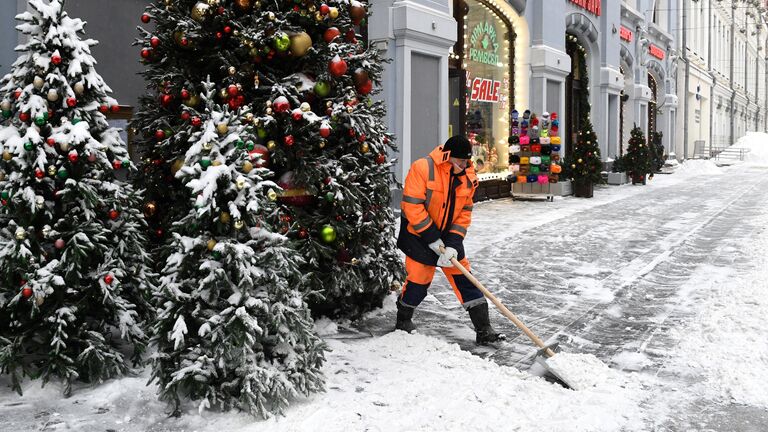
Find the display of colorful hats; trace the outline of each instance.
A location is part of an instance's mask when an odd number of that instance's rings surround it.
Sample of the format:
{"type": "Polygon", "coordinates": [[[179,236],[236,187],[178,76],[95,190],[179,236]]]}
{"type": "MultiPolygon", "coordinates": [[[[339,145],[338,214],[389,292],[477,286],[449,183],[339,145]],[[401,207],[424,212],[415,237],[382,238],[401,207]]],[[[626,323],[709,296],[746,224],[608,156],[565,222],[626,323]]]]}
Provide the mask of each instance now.
{"type": "MultiPolygon", "coordinates": [[[[510,113],[511,121],[511,134],[508,139],[509,161],[508,167],[509,173],[508,180],[512,183],[537,183],[541,185],[549,183],[556,183],[559,179],[557,174],[562,171],[562,167],[556,163],[560,160],[561,139],[558,135],[559,121],[557,114],[544,112],[539,116],[527,109],[521,114],[516,109],[510,113]]],[[[540,189],[532,189],[536,191],[540,189]]]]}

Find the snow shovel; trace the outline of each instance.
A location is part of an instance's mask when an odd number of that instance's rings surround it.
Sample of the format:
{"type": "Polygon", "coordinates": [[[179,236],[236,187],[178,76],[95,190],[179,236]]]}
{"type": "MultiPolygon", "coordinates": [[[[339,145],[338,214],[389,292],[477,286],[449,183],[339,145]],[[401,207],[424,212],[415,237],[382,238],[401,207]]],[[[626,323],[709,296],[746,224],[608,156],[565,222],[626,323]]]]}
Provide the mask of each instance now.
{"type": "MultiPolygon", "coordinates": [[[[575,388],[560,374],[556,372],[546,363],[546,359],[554,356],[557,343],[547,345],[521,321],[502,303],[471,274],[456,258],[452,258],[451,261],[453,265],[483,293],[485,297],[489,299],[503,315],[511,321],[540,348],[537,353],[535,361],[545,369],[561,383],[565,387],[569,389],[575,388]]],[[[444,248],[440,247],[441,252],[444,252],[444,248]]]]}

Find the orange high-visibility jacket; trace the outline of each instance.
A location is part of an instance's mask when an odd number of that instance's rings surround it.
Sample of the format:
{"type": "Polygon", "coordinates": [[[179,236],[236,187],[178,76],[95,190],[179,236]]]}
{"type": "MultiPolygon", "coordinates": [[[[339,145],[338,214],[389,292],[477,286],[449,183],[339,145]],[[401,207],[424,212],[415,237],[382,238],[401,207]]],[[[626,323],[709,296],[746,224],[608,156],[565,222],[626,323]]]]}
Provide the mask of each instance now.
{"type": "Polygon", "coordinates": [[[457,249],[460,260],[464,256],[463,239],[471,222],[471,214],[473,206],[473,197],[478,182],[474,169],[470,163],[462,175],[452,175],[452,165],[449,160],[449,152],[443,151],[442,146],[438,146],[426,157],[413,162],[405,181],[401,205],[402,221],[397,245],[410,257],[424,264],[436,265],[437,256],[426,246],[441,237],[446,245],[457,249]]]}

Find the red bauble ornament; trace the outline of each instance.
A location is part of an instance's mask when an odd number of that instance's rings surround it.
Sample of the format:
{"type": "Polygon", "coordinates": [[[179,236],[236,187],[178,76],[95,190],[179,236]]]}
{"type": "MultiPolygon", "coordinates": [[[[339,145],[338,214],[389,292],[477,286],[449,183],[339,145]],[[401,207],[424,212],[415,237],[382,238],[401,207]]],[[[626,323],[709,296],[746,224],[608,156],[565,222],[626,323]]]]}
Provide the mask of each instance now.
{"type": "Polygon", "coordinates": [[[221,32],[217,32],[215,36],[217,40],[221,40],[223,37],[223,33],[221,32]]]}
{"type": "Polygon", "coordinates": [[[32,296],[33,292],[33,291],[30,287],[26,286],[22,289],[22,296],[25,298],[29,298],[32,296]]]}
{"type": "Polygon", "coordinates": [[[158,229],[155,230],[155,236],[159,238],[163,237],[164,233],[163,229],[158,228],[158,229]]]}
{"type": "MultiPolygon", "coordinates": [[[[314,196],[309,194],[303,186],[293,183],[293,171],[288,171],[281,176],[277,183],[283,190],[278,194],[279,197],[279,201],[285,204],[293,206],[305,206],[311,204],[314,200],[314,196]]],[[[292,219],[289,214],[280,217],[285,222],[290,223],[292,219]]]]}
{"type": "Polygon", "coordinates": [[[294,143],[294,139],[292,135],[288,135],[284,137],[284,141],[285,145],[290,146],[292,146],[294,143]]]}
{"type": "Polygon", "coordinates": [[[160,44],[160,40],[158,37],[154,36],[150,38],[150,45],[154,48],[158,47],[160,44]]]}
{"type": "Polygon", "coordinates": [[[275,112],[282,113],[288,111],[290,108],[290,104],[287,98],[283,96],[279,96],[273,101],[272,106],[272,107],[275,112]]]}
{"type": "Polygon", "coordinates": [[[231,96],[235,96],[237,95],[239,91],[237,86],[233,84],[227,87],[227,93],[231,96]]]}
{"type": "Polygon", "coordinates": [[[111,110],[114,114],[115,113],[119,112],[120,108],[120,106],[116,104],[111,106],[111,110]]]}
{"type": "Polygon", "coordinates": [[[35,177],[39,179],[42,179],[45,175],[45,174],[42,169],[38,168],[36,168],[35,171],[35,177]]]}
{"type": "Polygon", "coordinates": [[[169,94],[163,94],[161,97],[161,104],[165,107],[169,106],[172,102],[173,100],[173,96],[169,94]]]}
{"type": "Polygon", "coordinates": [[[202,122],[201,118],[196,116],[192,118],[191,122],[192,126],[197,127],[201,126],[202,122]]]}
{"type": "Polygon", "coordinates": [[[102,113],[107,113],[109,111],[109,107],[106,105],[100,105],[99,107],[99,111],[102,113]]]}
{"type": "Polygon", "coordinates": [[[345,37],[347,40],[347,41],[351,42],[356,39],[356,35],[354,29],[351,29],[346,32],[345,37]]]}
{"type": "Polygon", "coordinates": [[[335,27],[330,27],[325,32],[324,31],[323,38],[326,43],[330,43],[337,37],[341,35],[341,33],[339,29],[335,27]]]}
{"type": "Polygon", "coordinates": [[[377,155],[376,159],[376,163],[380,165],[385,163],[386,161],[386,155],[382,153],[382,154],[377,155]]]}
{"type": "Polygon", "coordinates": [[[358,136],[358,141],[362,143],[363,142],[366,140],[366,135],[363,133],[358,136]]]}
{"type": "Polygon", "coordinates": [[[48,138],[46,141],[47,144],[52,147],[55,146],[55,139],[51,138],[48,138]]]}
{"type": "Polygon", "coordinates": [[[332,178],[331,177],[327,177],[323,180],[324,184],[328,185],[332,182],[332,178]]]}
{"type": "Polygon", "coordinates": [[[113,161],[113,167],[115,170],[119,170],[122,166],[122,161],[118,159],[117,159],[113,161]]]}
{"type": "Polygon", "coordinates": [[[74,151],[69,152],[68,155],[68,160],[72,163],[77,163],[78,159],[79,161],[79,156],[77,152],[73,150],[74,151]]]}
{"type": "Polygon", "coordinates": [[[234,110],[238,108],[238,101],[235,99],[231,99],[228,101],[228,105],[231,110],[234,110]]]}
{"type": "Polygon", "coordinates": [[[108,274],[104,276],[104,281],[107,285],[111,285],[113,283],[114,279],[114,277],[110,274],[108,274]]]}
{"type": "Polygon", "coordinates": [[[29,114],[25,112],[23,112],[19,114],[19,118],[21,120],[19,121],[26,122],[29,120],[29,114]]]}
{"type": "Polygon", "coordinates": [[[348,131],[348,135],[351,137],[355,137],[356,133],[354,129],[349,129],[348,131]]]}
{"type": "Polygon", "coordinates": [[[155,137],[157,140],[161,140],[165,139],[166,135],[164,131],[159,129],[155,131],[155,137]]]}
{"type": "Polygon", "coordinates": [[[382,140],[384,144],[388,144],[389,142],[389,137],[385,135],[382,140]]]}
{"type": "Polygon", "coordinates": [[[322,125],[319,130],[319,133],[321,137],[325,138],[329,137],[331,133],[331,129],[330,126],[326,125],[322,125]]]}
{"type": "Polygon", "coordinates": [[[111,220],[115,220],[119,217],[120,213],[117,210],[113,209],[111,210],[110,210],[108,215],[111,220]]]}
{"type": "Polygon", "coordinates": [[[151,55],[152,54],[152,50],[147,48],[145,48],[141,50],[141,57],[145,59],[148,59],[151,55]]]}
{"type": "Polygon", "coordinates": [[[299,109],[297,108],[292,111],[291,116],[294,121],[300,121],[302,118],[303,120],[303,112],[299,109]]]}
{"type": "Polygon", "coordinates": [[[141,19],[142,22],[146,24],[147,23],[149,23],[151,19],[150,15],[146,14],[142,14],[141,19]]]}
{"type": "Polygon", "coordinates": [[[337,55],[333,58],[329,64],[329,71],[331,75],[337,78],[343,76],[347,72],[348,66],[346,62],[337,55]]]}
{"type": "Polygon", "coordinates": [[[294,12],[299,12],[300,10],[300,9],[298,5],[294,5],[293,8],[292,8],[294,12]]]}
{"type": "Polygon", "coordinates": [[[189,120],[191,116],[189,112],[187,111],[183,111],[180,116],[183,121],[187,121],[189,120]]]}
{"type": "Polygon", "coordinates": [[[224,33],[229,34],[232,32],[232,28],[229,26],[225,26],[224,29],[224,33]]]}
{"type": "Polygon", "coordinates": [[[51,61],[54,65],[58,65],[61,64],[62,60],[62,57],[58,55],[54,55],[51,57],[51,61]]]}
{"type": "Polygon", "coordinates": [[[189,91],[186,89],[182,89],[180,93],[181,98],[184,99],[188,99],[190,96],[189,91]]]}
{"type": "Polygon", "coordinates": [[[299,231],[298,235],[300,239],[305,239],[307,238],[309,234],[307,229],[305,228],[301,228],[299,231]]]}
{"type": "Polygon", "coordinates": [[[249,156],[255,167],[266,167],[269,165],[270,155],[268,148],[262,145],[256,145],[254,146],[253,150],[249,151],[249,156]],[[260,158],[257,157],[260,156],[260,158]]]}
{"type": "Polygon", "coordinates": [[[72,97],[68,97],[66,101],[67,106],[71,108],[71,107],[75,107],[77,104],[77,102],[76,98],[72,97]]]}
{"type": "Polygon", "coordinates": [[[357,88],[358,92],[361,94],[365,95],[369,94],[372,90],[373,82],[369,79],[357,88]]]}
{"type": "Polygon", "coordinates": [[[319,10],[321,14],[322,15],[324,16],[328,14],[330,10],[330,7],[326,4],[321,4],[319,10]]]}

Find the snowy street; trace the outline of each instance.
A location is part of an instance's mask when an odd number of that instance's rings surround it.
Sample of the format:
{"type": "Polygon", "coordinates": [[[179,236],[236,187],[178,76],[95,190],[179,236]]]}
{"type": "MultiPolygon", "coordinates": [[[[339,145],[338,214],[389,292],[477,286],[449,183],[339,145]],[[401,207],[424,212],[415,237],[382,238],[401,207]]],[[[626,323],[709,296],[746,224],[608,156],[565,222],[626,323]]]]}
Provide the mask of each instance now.
{"type": "Polygon", "coordinates": [[[768,394],[764,387],[768,373],[768,341],[763,317],[768,316],[768,175],[768,152],[760,146],[749,163],[720,168],[707,161],[689,161],[671,175],[658,175],[646,186],[607,186],[596,188],[594,199],[558,198],[553,202],[500,200],[476,204],[466,244],[474,275],[544,340],[559,340],[562,352],[594,355],[609,367],[593,374],[594,386],[578,391],[568,390],[527,373],[535,351],[534,344],[494,309],[490,314],[494,326],[508,335],[509,341],[496,350],[475,346],[471,323],[442,276],[438,276],[414,318],[418,334],[387,333],[394,325],[394,297],[360,323],[349,324],[358,333],[324,319],[315,324],[331,348],[326,362],[327,392],[294,403],[283,416],[263,421],[238,413],[197,412],[195,405],[181,418],[167,418],[164,405],[155,399],[156,386],[145,386],[149,372],[92,388],[81,386],[70,399],[63,399],[56,384],[26,383],[23,399],[12,393],[4,381],[0,382],[0,430],[157,431],[653,431],[768,431],[768,394]]]}

